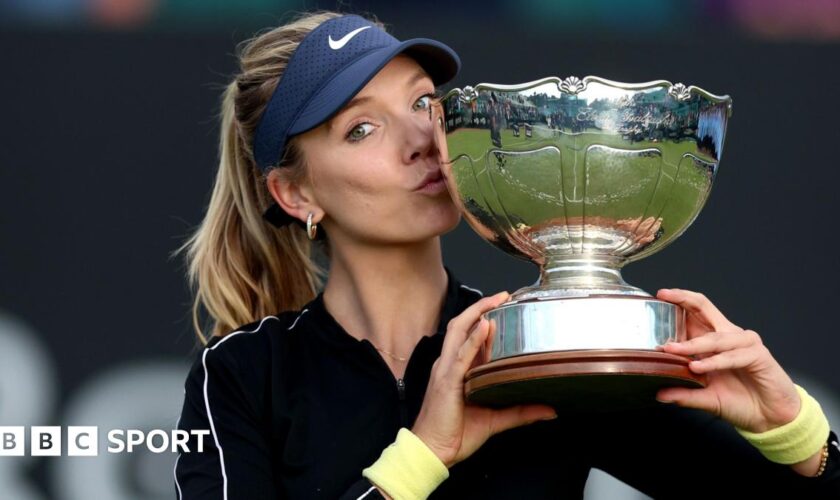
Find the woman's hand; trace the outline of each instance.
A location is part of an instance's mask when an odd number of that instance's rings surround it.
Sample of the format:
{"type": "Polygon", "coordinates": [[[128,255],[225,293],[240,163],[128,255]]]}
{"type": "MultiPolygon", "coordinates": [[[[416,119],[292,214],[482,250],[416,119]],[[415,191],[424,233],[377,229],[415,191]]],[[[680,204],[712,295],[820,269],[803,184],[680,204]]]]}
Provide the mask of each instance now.
{"type": "Polygon", "coordinates": [[[477,363],[477,354],[492,334],[488,320],[480,317],[483,313],[498,306],[511,296],[505,291],[493,296],[484,298],[469,307],[449,322],[440,357],[433,364],[429,382],[421,409],[412,430],[441,460],[446,466],[450,467],[471,455],[491,436],[508,429],[537,421],[556,417],[555,409],[545,405],[523,405],[498,410],[467,404],[464,398],[464,378],[467,371],[477,363]]]}
{"type": "Polygon", "coordinates": [[[687,341],[677,343],[669,343],[659,348],[665,352],[687,356],[696,356],[697,360],[690,362],[689,369],[694,373],[707,375],[708,386],[701,389],[669,388],[658,391],[657,399],[686,407],[702,409],[717,415],[739,428],[753,432],[763,432],[794,420],[800,409],[800,399],[793,382],[764,345],[756,332],[742,329],[731,322],[702,294],[678,289],[662,289],[657,294],[657,298],[680,305],[686,310],[687,341]]]}

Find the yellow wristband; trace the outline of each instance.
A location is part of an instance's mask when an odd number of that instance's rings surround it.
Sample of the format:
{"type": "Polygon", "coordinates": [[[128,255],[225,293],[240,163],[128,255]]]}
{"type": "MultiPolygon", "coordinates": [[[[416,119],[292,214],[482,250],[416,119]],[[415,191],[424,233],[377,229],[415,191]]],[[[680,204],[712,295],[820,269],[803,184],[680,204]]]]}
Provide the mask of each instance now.
{"type": "Polygon", "coordinates": [[[385,448],[378,460],[363,471],[363,475],[395,500],[405,500],[426,499],[449,475],[449,470],[431,450],[416,436],[409,429],[401,428],[394,443],[385,448]]]}
{"type": "Polygon", "coordinates": [[[796,385],[801,401],[801,406],[798,416],[792,421],[779,427],[760,433],[753,433],[736,427],[737,432],[754,446],[770,461],[783,464],[792,464],[804,461],[818,452],[827,441],[830,430],[829,423],[818,402],[801,387],[796,385]]]}

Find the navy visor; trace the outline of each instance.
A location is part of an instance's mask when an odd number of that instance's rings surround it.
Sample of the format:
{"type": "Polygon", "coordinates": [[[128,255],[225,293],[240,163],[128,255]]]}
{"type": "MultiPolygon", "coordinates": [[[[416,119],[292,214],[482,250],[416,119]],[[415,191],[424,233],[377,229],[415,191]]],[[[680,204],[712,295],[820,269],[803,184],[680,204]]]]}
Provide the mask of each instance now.
{"type": "Polygon", "coordinates": [[[364,18],[356,15],[345,15],[324,22],[306,35],[292,56],[262,116],[255,132],[253,151],[257,167],[264,173],[278,165],[283,156],[286,143],[290,137],[314,128],[332,117],[355,95],[396,55],[403,53],[415,59],[429,75],[436,86],[449,82],[460,70],[460,61],[456,53],[446,45],[431,39],[419,38],[400,41],[364,18]]]}

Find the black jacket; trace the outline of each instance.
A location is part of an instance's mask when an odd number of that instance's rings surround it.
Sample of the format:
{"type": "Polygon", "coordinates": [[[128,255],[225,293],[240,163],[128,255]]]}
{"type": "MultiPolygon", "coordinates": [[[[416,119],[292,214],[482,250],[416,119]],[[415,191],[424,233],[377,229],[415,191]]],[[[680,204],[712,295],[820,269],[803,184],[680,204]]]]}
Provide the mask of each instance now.
{"type": "MultiPolygon", "coordinates": [[[[351,337],[326,310],[320,294],[300,311],[285,312],[245,326],[221,339],[216,336],[198,355],[186,381],[184,402],[179,429],[211,429],[200,454],[194,437],[189,443],[190,453],[180,454],[175,464],[176,491],[178,499],[196,499],[377,498],[369,482],[360,475],[395,438],[400,427],[411,427],[421,407],[432,364],[440,354],[447,322],[481,297],[479,292],[460,284],[448,268],[449,283],[436,334],[422,338],[410,358],[403,381],[398,381],[370,342],[351,337]]],[[[821,478],[804,478],[783,465],[768,462],[727,423],[705,412],[661,404],[655,408],[598,415],[566,416],[506,431],[489,439],[475,454],[450,469],[450,477],[433,492],[431,498],[532,499],[580,499],[591,466],[601,469],[655,498],[840,498],[840,449],[832,431],[828,469],[821,478]]]]}

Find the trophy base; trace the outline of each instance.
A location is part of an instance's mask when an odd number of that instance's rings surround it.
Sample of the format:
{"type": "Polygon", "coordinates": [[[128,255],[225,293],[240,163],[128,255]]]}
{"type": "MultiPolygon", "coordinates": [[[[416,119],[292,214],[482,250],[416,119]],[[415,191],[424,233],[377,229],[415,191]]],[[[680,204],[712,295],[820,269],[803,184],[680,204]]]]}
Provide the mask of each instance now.
{"type": "Polygon", "coordinates": [[[584,412],[600,412],[647,407],[659,404],[654,398],[658,390],[665,387],[703,388],[706,384],[705,376],[692,373],[688,368],[689,358],[661,352],[641,350],[618,350],[596,349],[521,355],[490,362],[473,368],[465,376],[466,399],[475,404],[492,407],[505,407],[519,404],[538,403],[552,405],[559,413],[584,412]]]}

